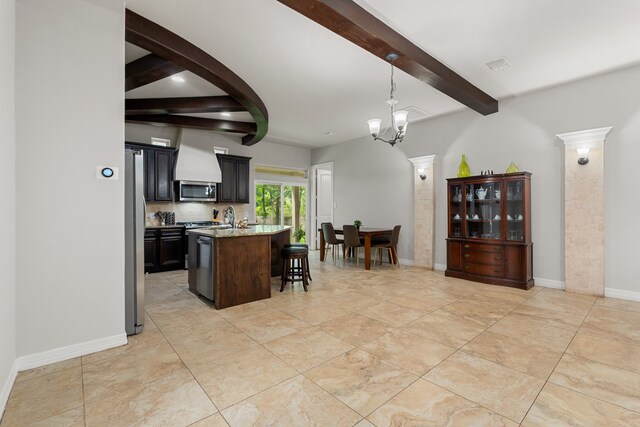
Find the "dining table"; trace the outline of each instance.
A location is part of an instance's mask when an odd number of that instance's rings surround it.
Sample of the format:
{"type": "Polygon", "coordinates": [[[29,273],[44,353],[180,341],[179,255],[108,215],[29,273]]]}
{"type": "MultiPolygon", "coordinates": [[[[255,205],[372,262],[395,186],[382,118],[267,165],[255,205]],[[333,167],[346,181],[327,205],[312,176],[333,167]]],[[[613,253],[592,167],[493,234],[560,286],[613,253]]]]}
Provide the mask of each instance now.
{"type": "MultiPolygon", "coordinates": [[[[364,239],[365,257],[365,269],[370,271],[371,265],[371,257],[372,237],[387,237],[390,239],[393,229],[391,228],[382,228],[360,227],[358,231],[359,236],[364,239]]],[[[325,256],[325,241],[321,228],[319,228],[320,242],[320,260],[324,262],[325,256]]],[[[335,235],[343,235],[343,228],[335,228],[335,235]]],[[[394,254],[394,263],[398,262],[396,255],[394,254]]]]}

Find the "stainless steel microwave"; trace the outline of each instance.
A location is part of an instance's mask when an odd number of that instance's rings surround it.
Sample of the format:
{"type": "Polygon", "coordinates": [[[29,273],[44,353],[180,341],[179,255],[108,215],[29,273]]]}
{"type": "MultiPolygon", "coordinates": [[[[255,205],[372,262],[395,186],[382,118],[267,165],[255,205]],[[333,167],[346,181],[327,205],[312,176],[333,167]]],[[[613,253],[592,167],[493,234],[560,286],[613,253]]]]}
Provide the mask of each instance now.
{"type": "Polygon", "coordinates": [[[212,202],[217,202],[216,191],[216,183],[211,183],[192,181],[178,181],[176,192],[179,201],[189,201],[212,202]]]}

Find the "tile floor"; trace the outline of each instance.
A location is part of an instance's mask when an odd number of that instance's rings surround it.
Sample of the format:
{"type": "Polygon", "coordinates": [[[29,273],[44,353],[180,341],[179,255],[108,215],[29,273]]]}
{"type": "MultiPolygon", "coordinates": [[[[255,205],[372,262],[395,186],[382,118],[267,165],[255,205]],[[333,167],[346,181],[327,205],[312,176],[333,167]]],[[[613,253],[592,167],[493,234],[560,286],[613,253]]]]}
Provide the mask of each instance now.
{"type": "Polygon", "coordinates": [[[131,337],[128,345],[20,373],[9,400],[1,426],[251,426],[401,426],[640,426],[640,303],[577,295],[538,287],[523,291],[446,278],[441,274],[410,267],[395,270],[386,265],[367,271],[352,264],[319,263],[317,252],[311,255],[312,285],[306,295],[299,284],[280,293],[278,280],[273,280],[273,299],[217,311],[188,292],[185,271],[148,275],[146,283],[147,323],[143,334],[131,337]]]}

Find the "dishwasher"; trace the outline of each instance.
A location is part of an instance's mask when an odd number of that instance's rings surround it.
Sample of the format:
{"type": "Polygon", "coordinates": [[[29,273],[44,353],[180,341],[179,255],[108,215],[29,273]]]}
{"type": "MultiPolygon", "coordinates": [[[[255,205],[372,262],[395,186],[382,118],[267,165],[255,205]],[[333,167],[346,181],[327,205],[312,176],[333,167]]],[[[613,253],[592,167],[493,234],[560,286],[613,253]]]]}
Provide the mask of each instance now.
{"type": "Polygon", "coordinates": [[[215,282],[214,259],[214,247],[213,243],[214,239],[210,237],[197,236],[196,272],[197,291],[201,295],[212,301],[215,299],[215,282]]]}

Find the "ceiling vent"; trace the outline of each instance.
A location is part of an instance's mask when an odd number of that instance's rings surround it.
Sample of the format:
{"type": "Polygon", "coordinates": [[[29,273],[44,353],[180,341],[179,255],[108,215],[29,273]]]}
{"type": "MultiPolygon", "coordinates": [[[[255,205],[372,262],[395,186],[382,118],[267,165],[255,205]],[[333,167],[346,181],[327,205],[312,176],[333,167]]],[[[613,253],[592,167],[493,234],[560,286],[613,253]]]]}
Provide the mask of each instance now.
{"type": "Polygon", "coordinates": [[[431,116],[432,114],[415,106],[411,105],[401,109],[396,110],[404,110],[408,112],[407,122],[414,122],[422,120],[431,116]]]}
{"type": "Polygon", "coordinates": [[[506,57],[502,57],[492,61],[486,63],[486,64],[490,70],[495,71],[504,70],[510,68],[511,66],[510,62],[508,61],[506,57]]]}

